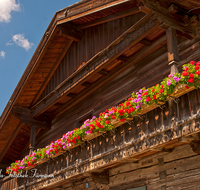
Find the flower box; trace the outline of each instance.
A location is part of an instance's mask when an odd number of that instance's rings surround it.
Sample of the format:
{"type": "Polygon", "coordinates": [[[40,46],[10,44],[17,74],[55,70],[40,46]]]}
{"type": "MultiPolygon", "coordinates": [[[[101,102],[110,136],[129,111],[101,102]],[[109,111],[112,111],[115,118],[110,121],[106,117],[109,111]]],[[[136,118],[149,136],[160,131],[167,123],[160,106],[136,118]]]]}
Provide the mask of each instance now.
{"type": "MultiPolygon", "coordinates": [[[[77,145],[73,144],[74,145],[70,144],[69,146],[64,149],[66,150],[70,150],[76,147],[80,146],[80,144],[75,144],[77,145]]],[[[83,143],[83,142],[82,141],[82,143],[83,143]]]]}
{"type": "Polygon", "coordinates": [[[111,119],[111,124],[115,127],[117,127],[125,123],[127,119],[129,121],[133,119],[134,118],[126,118],[125,121],[120,121],[120,119],[111,119]]]}
{"type": "Polygon", "coordinates": [[[48,161],[50,158],[39,158],[36,162],[37,165],[43,164],[43,163],[48,161]]]}
{"type": "Polygon", "coordinates": [[[55,155],[52,157],[56,157],[66,152],[65,150],[62,150],[55,155]]]}
{"type": "Polygon", "coordinates": [[[29,170],[35,167],[36,166],[29,166],[25,167],[25,170],[29,170]]]}
{"type": "Polygon", "coordinates": [[[137,114],[142,115],[146,113],[149,112],[158,107],[165,104],[165,101],[159,101],[159,99],[157,104],[154,103],[154,102],[150,105],[142,105],[141,110],[141,111],[137,114]]]}
{"type": "Polygon", "coordinates": [[[100,131],[102,132],[88,133],[83,137],[84,142],[85,141],[87,141],[95,138],[101,135],[107,131],[100,131]]]}
{"type": "Polygon", "coordinates": [[[184,84],[177,84],[179,85],[175,85],[177,86],[175,87],[173,92],[170,96],[170,97],[177,98],[195,89],[195,87],[194,86],[190,87],[187,89],[186,86],[188,85],[184,84]]]}

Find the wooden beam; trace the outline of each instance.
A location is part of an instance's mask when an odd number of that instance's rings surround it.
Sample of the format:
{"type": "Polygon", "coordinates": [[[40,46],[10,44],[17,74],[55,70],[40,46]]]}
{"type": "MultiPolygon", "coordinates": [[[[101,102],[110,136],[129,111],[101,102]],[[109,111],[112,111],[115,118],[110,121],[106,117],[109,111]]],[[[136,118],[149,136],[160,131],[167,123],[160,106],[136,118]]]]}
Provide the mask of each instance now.
{"type": "Polygon", "coordinates": [[[32,107],[37,101],[41,95],[43,91],[46,87],[48,83],[58,67],[60,63],[64,57],[66,53],[69,49],[71,46],[73,42],[74,41],[70,39],[67,43],[57,59],[50,71],[48,75],[43,83],[34,99],[31,104],[32,107]]]}
{"type": "Polygon", "coordinates": [[[191,24],[195,26],[196,25],[199,23],[198,17],[195,15],[194,15],[190,18],[190,22],[193,23],[191,24]]]}
{"type": "Polygon", "coordinates": [[[45,121],[43,122],[36,120],[32,117],[32,114],[30,110],[28,109],[23,108],[15,106],[14,105],[12,112],[13,110],[13,115],[18,118],[19,118],[21,122],[25,124],[30,126],[34,125],[44,129],[50,129],[51,125],[50,123],[45,121]]]}
{"type": "Polygon", "coordinates": [[[58,25],[59,30],[60,34],[61,35],[67,38],[75,41],[78,42],[81,40],[82,36],[82,31],[78,28],[75,26],[68,23],[65,23],[61,25],[58,25]]]}
{"type": "Polygon", "coordinates": [[[106,172],[96,173],[98,172],[86,173],[85,172],[84,176],[88,176],[92,178],[92,179],[95,183],[104,184],[109,184],[109,174],[107,170],[106,172]]]}
{"type": "Polygon", "coordinates": [[[77,96],[77,94],[71,93],[70,93],[66,95],[69,97],[74,98],[78,97],[77,96]]]}
{"type": "Polygon", "coordinates": [[[176,30],[171,27],[166,30],[167,41],[168,53],[168,60],[169,64],[171,67],[171,74],[178,73],[178,69],[177,67],[179,60],[178,51],[177,38],[176,34],[176,30]]]}
{"type": "Polygon", "coordinates": [[[94,26],[105,23],[106,22],[112,21],[118,19],[128,16],[135,14],[140,12],[140,9],[137,7],[135,7],[121,12],[119,12],[115,14],[110,15],[96,20],[90,22],[85,25],[84,25],[79,28],[83,29],[94,26]]]}
{"type": "Polygon", "coordinates": [[[91,85],[91,83],[85,82],[81,84],[83,85],[82,86],[90,87],[91,85]]]}
{"type": "Polygon", "coordinates": [[[180,14],[170,14],[168,8],[166,8],[166,3],[161,0],[153,1],[147,0],[143,0],[143,2],[145,6],[153,11],[158,19],[162,21],[167,25],[173,27],[173,28],[189,35],[194,38],[197,34],[196,32],[196,28],[190,23],[189,22],[187,26],[183,21],[184,17],[184,16],[180,14]]]}
{"type": "Polygon", "coordinates": [[[159,24],[158,20],[154,22],[151,18],[153,14],[149,14],[140,19],[140,20],[131,27],[123,34],[113,42],[106,48],[100,52],[92,58],[80,69],[76,72],[75,72],[68,78],[59,86],[59,89],[54,89],[59,91],[58,95],[52,92],[52,93],[47,96],[48,100],[44,105],[42,101],[46,99],[45,98],[43,99],[30,109],[33,110],[33,116],[36,117],[38,116],[49,108],[61,99],[65,94],[69,93],[74,87],[78,85],[78,83],[82,84],[82,83],[87,81],[87,77],[93,73],[94,74],[100,71],[103,67],[104,66],[110,64],[115,60],[121,55],[123,54],[133,46],[148,35],[156,28],[157,28],[159,24]],[[77,78],[76,79],[73,84],[69,82],[71,81],[70,80],[75,78],[77,78]],[[78,73],[83,77],[77,77],[78,73]],[[84,69],[87,65],[88,69],[88,70],[84,69]],[[96,68],[93,68],[95,64],[96,68]],[[116,49],[118,50],[116,53],[116,49]]]}
{"type": "Polygon", "coordinates": [[[103,77],[98,80],[98,82],[94,83],[92,83],[90,87],[78,94],[77,95],[76,99],[73,100],[73,102],[71,101],[65,104],[61,107],[52,113],[51,119],[53,119],[58,116],[65,112],[65,111],[69,109],[82,100],[90,94],[96,90],[100,87],[107,83],[107,82],[111,80],[118,75],[123,71],[129,68],[130,66],[131,65],[137,62],[157,49],[161,47],[165,44],[166,44],[166,36],[163,36],[155,42],[153,42],[151,46],[146,46],[140,51],[132,56],[128,58],[128,61],[122,64],[118,67],[116,68],[106,76],[103,77]]]}
{"type": "Polygon", "coordinates": [[[128,61],[128,57],[121,55],[116,59],[124,62],[128,61]]]}
{"type": "Polygon", "coordinates": [[[139,43],[143,44],[148,46],[152,44],[152,42],[148,40],[144,39],[142,39],[139,43]]]}
{"type": "Polygon", "coordinates": [[[194,38],[189,35],[178,30],[176,31],[178,36],[181,36],[189,40],[192,40],[194,38]]]}
{"type": "Polygon", "coordinates": [[[102,0],[96,0],[95,3],[90,3],[90,5],[88,6],[83,6],[79,8],[75,8],[77,9],[67,11],[67,18],[60,20],[57,23],[58,25],[64,23],[86,16],[99,11],[104,10],[108,8],[116,6],[130,1],[131,0],[117,0],[110,2],[102,3],[102,0]],[[87,8],[90,7],[89,9],[87,8]]]}
{"type": "Polygon", "coordinates": [[[106,74],[107,76],[109,72],[103,69],[98,72],[99,73],[106,76],[106,74]]]}
{"type": "Polygon", "coordinates": [[[169,8],[168,10],[170,14],[174,14],[178,12],[178,7],[176,5],[172,4],[169,8]]]}
{"type": "Polygon", "coordinates": [[[151,11],[151,9],[150,9],[145,6],[139,6],[140,11],[146,14],[149,14],[151,11]]]}

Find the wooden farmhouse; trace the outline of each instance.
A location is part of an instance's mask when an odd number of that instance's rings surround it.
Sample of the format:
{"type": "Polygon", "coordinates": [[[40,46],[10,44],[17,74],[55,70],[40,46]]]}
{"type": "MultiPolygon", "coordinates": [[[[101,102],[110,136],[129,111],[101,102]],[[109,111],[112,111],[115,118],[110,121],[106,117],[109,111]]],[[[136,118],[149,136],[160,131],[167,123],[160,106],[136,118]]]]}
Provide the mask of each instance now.
{"type": "MultiPolygon", "coordinates": [[[[23,160],[26,155],[33,154],[33,151],[42,148],[63,137],[69,131],[75,132],[81,129],[86,120],[104,115],[104,120],[108,115],[105,110],[112,108],[117,110],[120,105],[125,109],[123,103],[129,101],[133,104],[135,98],[129,99],[133,92],[142,91],[142,96],[149,92],[142,87],[152,88],[166,77],[182,73],[181,81],[187,73],[187,68],[183,73],[182,66],[189,63],[198,70],[200,57],[200,0],[83,0],[75,4],[56,12],[1,116],[0,121],[0,190],[37,190],[41,189],[48,190],[167,190],[181,189],[194,190],[200,189],[200,89],[186,86],[180,94],[177,88],[172,94],[166,93],[167,99],[160,102],[156,100],[150,107],[151,99],[145,99],[149,105],[139,107],[131,110],[135,114],[130,117],[109,120],[106,124],[112,127],[103,129],[103,125],[99,125],[99,132],[93,133],[89,132],[77,137],[79,144],[68,143],[66,149],[59,150],[55,155],[43,158],[43,161],[30,164],[25,168],[27,176],[15,176],[5,173],[7,168],[17,160],[23,160]],[[38,173],[34,177],[33,169],[38,173]]],[[[190,73],[189,85],[194,76],[190,73]]]]}

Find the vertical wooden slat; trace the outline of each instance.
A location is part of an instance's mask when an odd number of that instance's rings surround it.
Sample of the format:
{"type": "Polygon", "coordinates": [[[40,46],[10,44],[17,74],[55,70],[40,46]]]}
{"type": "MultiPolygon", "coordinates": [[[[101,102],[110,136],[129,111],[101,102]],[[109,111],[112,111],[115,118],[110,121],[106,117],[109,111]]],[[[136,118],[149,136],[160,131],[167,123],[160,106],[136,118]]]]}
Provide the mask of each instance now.
{"type": "Polygon", "coordinates": [[[30,149],[30,153],[34,150],[35,146],[35,142],[36,134],[37,127],[36,126],[32,126],[31,128],[30,141],[30,147],[29,147],[30,149]]]}

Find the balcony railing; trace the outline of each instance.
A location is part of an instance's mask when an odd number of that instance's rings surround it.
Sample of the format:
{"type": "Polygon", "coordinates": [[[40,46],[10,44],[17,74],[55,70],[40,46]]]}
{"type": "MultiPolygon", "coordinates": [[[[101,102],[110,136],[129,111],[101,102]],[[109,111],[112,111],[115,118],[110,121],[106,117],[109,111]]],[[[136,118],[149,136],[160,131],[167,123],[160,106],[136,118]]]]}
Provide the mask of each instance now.
{"type": "MultiPolygon", "coordinates": [[[[136,115],[133,119],[122,125],[91,140],[86,141],[81,145],[69,150],[58,156],[50,159],[43,163],[36,166],[32,171],[30,170],[17,177],[19,178],[5,177],[0,181],[1,189],[26,189],[40,189],[46,187],[54,187],[63,184],[75,181],[80,178],[83,178],[90,173],[104,173],[109,170],[109,168],[121,165],[128,162],[135,162],[152,154],[155,154],[161,151],[171,151],[173,147],[187,142],[187,137],[200,131],[199,121],[200,115],[199,111],[200,107],[200,90],[198,89],[190,92],[178,98],[171,98],[163,105],[142,115],[136,115]]],[[[190,138],[188,140],[189,143],[190,138]]]]}

